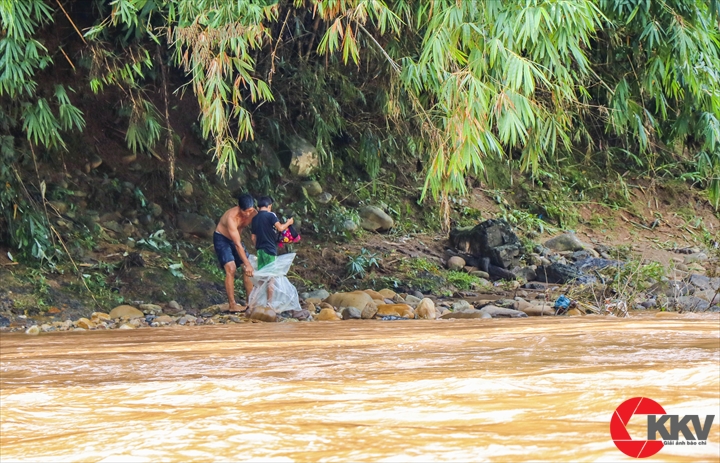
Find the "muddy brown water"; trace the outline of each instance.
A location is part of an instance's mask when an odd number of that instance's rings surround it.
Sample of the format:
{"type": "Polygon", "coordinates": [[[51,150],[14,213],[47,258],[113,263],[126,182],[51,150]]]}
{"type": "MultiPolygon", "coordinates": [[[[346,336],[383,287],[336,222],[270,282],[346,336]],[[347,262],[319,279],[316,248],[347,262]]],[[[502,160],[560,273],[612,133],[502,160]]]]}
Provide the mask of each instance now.
{"type": "MultiPolygon", "coordinates": [[[[609,420],[616,407],[630,397],[649,396],[673,414],[720,415],[720,318],[717,314],[680,316],[645,314],[625,319],[595,317],[426,321],[350,321],[331,323],[252,324],[75,333],[54,333],[33,337],[22,334],[0,334],[0,461],[251,461],[638,461],[620,453],[609,438],[609,420]]],[[[665,447],[651,461],[719,461],[720,426],[716,415],[706,446],[665,447]]],[[[633,438],[644,439],[643,423],[637,415],[628,428],[633,438]]]]}

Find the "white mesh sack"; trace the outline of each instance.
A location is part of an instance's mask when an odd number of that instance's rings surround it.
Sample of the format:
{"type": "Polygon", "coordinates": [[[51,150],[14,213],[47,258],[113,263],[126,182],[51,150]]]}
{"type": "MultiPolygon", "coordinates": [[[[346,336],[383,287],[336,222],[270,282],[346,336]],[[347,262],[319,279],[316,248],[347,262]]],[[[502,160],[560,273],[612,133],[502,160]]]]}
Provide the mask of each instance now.
{"type": "Polygon", "coordinates": [[[251,279],[253,283],[253,289],[250,294],[248,300],[248,305],[249,309],[260,307],[270,307],[277,313],[292,310],[301,310],[298,293],[295,287],[290,282],[286,276],[296,255],[295,253],[289,253],[277,257],[275,261],[269,264],[260,270],[257,269],[257,260],[255,256],[251,256],[250,262],[253,267],[254,276],[251,279]],[[270,301],[267,300],[270,293],[270,301]]]}

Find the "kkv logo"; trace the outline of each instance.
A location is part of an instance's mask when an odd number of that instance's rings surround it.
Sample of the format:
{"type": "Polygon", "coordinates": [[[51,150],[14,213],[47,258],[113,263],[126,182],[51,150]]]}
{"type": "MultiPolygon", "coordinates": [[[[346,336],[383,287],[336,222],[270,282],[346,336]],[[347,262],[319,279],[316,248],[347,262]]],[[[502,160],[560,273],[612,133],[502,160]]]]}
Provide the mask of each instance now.
{"type": "Polygon", "coordinates": [[[636,397],[623,402],[615,411],[610,422],[610,433],[613,440],[618,449],[628,456],[636,458],[645,458],[656,454],[666,445],[706,445],[708,437],[715,415],[707,415],[702,426],[699,415],[687,415],[683,416],[667,414],[662,406],[653,400],[645,397],[636,397]],[[633,415],[647,415],[647,440],[633,440],[627,431],[626,427],[633,415]],[[679,440],[680,433],[684,436],[684,440],[679,440]],[[688,424],[692,424],[693,432],[689,428],[688,424]],[[657,440],[658,433],[663,440],[657,440]],[[669,425],[669,429],[665,426],[669,425]]]}

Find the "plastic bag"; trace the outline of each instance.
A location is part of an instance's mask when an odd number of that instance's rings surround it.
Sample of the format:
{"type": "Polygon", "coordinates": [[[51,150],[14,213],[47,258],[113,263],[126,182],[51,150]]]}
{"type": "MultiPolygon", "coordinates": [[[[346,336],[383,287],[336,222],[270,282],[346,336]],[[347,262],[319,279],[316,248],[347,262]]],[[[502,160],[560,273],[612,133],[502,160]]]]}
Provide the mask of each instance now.
{"type": "Polygon", "coordinates": [[[302,310],[299,301],[299,297],[296,288],[290,282],[286,276],[296,255],[295,253],[289,253],[277,257],[275,261],[269,264],[260,270],[257,269],[257,260],[255,256],[251,256],[250,262],[253,267],[253,271],[254,275],[251,279],[253,283],[253,289],[250,294],[248,300],[249,309],[260,307],[270,307],[277,313],[295,310],[302,310]],[[270,289],[271,296],[268,302],[268,289],[270,289]]]}

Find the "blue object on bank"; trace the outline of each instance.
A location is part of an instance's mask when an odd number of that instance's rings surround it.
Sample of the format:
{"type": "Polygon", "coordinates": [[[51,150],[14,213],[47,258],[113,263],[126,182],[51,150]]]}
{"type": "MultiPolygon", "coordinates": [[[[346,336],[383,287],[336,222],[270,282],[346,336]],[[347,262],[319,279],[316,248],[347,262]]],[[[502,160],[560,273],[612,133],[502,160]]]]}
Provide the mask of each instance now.
{"type": "Polygon", "coordinates": [[[560,309],[564,310],[568,309],[571,303],[571,300],[564,295],[561,295],[561,296],[557,298],[554,304],[554,308],[556,309],[560,309]]]}

